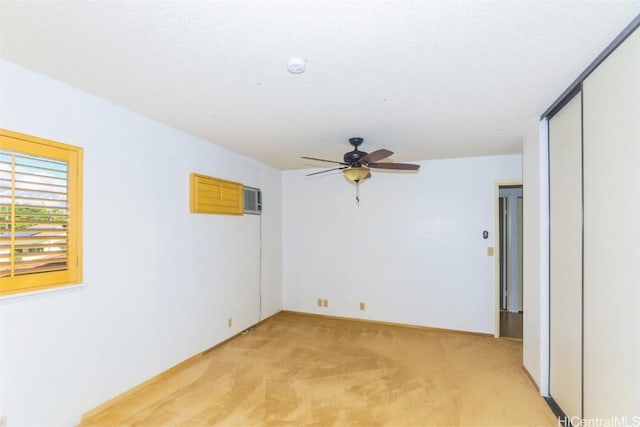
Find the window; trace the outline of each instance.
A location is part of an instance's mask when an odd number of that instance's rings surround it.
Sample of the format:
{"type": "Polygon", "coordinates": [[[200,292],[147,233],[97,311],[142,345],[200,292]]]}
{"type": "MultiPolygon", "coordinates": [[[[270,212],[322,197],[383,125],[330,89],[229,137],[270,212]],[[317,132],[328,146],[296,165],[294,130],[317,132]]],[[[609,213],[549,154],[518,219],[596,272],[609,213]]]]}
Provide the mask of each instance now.
{"type": "Polygon", "coordinates": [[[81,230],[82,148],[0,129],[0,294],[23,292],[78,283],[82,281],[81,230]]]}

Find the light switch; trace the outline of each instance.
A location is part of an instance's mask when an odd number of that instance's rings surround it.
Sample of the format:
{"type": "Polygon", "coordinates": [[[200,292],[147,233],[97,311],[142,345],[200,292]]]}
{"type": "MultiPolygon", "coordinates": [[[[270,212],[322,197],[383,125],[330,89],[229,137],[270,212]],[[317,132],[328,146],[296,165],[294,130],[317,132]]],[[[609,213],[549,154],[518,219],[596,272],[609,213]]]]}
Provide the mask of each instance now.
{"type": "Polygon", "coordinates": [[[494,256],[494,247],[487,247],[487,256],[494,256]]]}

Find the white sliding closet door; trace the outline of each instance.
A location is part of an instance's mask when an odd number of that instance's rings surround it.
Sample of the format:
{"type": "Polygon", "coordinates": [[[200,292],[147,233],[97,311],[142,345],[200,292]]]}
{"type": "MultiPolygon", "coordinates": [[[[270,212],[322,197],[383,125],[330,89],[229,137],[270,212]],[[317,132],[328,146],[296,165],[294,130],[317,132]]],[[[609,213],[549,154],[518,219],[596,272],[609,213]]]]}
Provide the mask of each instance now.
{"type": "Polygon", "coordinates": [[[584,418],[623,416],[640,416],[640,29],[636,31],[620,46],[585,80],[583,85],[584,107],[584,392],[584,418]]]}
{"type": "Polygon", "coordinates": [[[581,94],[579,93],[549,120],[550,219],[550,380],[549,387],[551,396],[568,417],[582,416],[582,117],[581,94]]]}

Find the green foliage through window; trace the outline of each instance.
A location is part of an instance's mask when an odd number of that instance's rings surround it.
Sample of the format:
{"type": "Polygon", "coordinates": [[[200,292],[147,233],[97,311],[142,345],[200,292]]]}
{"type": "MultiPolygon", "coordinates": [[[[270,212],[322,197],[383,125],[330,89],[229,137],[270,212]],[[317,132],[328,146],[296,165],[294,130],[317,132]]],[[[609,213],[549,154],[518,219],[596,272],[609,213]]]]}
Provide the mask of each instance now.
{"type": "MultiPolygon", "coordinates": [[[[16,207],[15,219],[16,225],[16,230],[25,229],[39,224],[43,222],[60,223],[64,226],[66,226],[66,214],[64,210],[58,209],[36,208],[20,207],[16,207]]],[[[0,206],[0,230],[6,230],[10,229],[11,215],[11,208],[8,206],[0,206]]]]}

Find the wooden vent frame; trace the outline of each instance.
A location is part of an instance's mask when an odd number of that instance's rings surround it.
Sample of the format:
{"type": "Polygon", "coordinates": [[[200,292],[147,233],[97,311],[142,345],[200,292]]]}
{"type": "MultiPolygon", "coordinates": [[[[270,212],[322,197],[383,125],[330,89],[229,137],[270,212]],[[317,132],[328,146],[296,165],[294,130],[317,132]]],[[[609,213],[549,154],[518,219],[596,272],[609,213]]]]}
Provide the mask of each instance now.
{"type": "Polygon", "coordinates": [[[194,213],[236,215],[243,215],[244,208],[243,185],[239,183],[233,182],[195,173],[190,173],[190,211],[194,213]]]}

